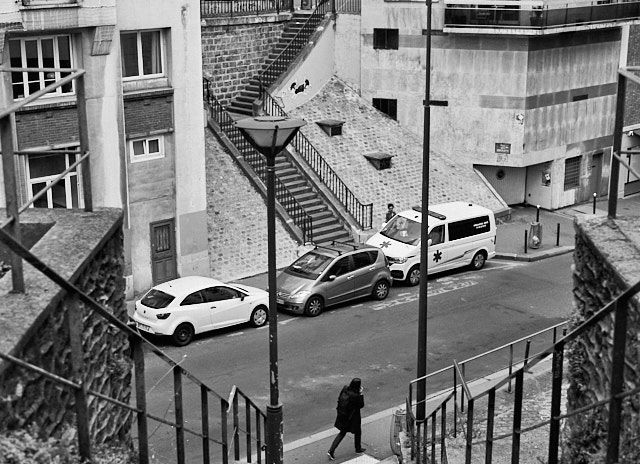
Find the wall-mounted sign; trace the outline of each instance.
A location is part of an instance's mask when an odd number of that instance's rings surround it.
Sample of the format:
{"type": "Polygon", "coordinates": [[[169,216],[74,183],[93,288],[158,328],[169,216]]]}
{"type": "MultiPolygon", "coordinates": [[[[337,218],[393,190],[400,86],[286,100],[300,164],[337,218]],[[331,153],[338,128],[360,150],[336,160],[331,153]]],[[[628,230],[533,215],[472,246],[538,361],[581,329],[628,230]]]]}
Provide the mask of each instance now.
{"type": "Polygon", "coordinates": [[[495,153],[500,154],[510,154],[511,144],[509,143],[495,143],[495,153]]]}

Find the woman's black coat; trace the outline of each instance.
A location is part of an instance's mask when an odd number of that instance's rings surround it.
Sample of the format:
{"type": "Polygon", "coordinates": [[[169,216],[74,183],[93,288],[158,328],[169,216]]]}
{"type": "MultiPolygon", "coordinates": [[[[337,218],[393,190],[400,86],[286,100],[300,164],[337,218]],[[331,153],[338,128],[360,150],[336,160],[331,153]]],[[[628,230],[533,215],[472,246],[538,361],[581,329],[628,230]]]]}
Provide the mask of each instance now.
{"type": "Polygon", "coordinates": [[[360,433],[361,423],[361,416],[360,411],[364,406],[364,399],[362,394],[351,391],[345,386],[343,390],[346,391],[349,396],[349,402],[348,402],[351,412],[349,417],[338,413],[334,426],[342,432],[360,433]]]}

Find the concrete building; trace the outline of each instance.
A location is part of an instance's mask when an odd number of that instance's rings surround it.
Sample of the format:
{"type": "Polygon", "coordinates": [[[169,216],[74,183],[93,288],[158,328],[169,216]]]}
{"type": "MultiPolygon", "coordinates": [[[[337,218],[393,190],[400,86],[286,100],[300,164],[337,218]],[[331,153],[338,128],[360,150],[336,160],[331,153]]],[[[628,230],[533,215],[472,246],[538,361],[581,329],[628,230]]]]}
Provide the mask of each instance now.
{"type": "MultiPolygon", "coordinates": [[[[554,1],[530,2],[515,7],[512,2],[454,1],[432,3],[431,106],[431,144],[460,162],[473,164],[508,204],[530,203],[553,209],[589,200],[595,192],[598,196],[607,194],[616,98],[616,69],[626,64],[630,32],[639,19],[635,8],[619,8],[617,3],[593,5],[579,2],[559,3],[554,1]]],[[[404,1],[371,0],[362,3],[359,84],[363,97],[417,134],[422,135],[426,69],[425,34],[427,11],[424,1],[404,1]]],[[[638,179],[624,178],[619,185],[620,195],[631,193],[630,184],[638,179]]],[[[637,145],[635,134],[628,132],[634,137],[623,141],[623,145],[637,145]]]]}
{"type": "MultiPolygon", "coordinates": [[[[204,122],[201,100],[202,76],[199,0],[188,0],[178,3],[168,0],[156,0],[152,9],[144,0],[20,0],[0,3],[0,53],[3,68],[76,68],[85,70],[92,194],[94,207],[124,207],[125,271],[128,295],[143,291],[156,283],[183,275],[208,274],[207,228],[205,191],[204,122]]],[[[39,99],[16,114],[15,133],[21,204],[25,203],[81,156],[70,152],[78,148],[78,130],[75,85],[70,83],[39,99]],[[59,156],[51,151],[63,151],[59,156]]],[[[0,85],[2,106],[26,97],[64,75],[63,71],[4,73],[0,85]]],[[[35,203],[35,207],[66,208],[83,207],[82,168],[78,167],[66,176],[64,181],[35,203]]]]}

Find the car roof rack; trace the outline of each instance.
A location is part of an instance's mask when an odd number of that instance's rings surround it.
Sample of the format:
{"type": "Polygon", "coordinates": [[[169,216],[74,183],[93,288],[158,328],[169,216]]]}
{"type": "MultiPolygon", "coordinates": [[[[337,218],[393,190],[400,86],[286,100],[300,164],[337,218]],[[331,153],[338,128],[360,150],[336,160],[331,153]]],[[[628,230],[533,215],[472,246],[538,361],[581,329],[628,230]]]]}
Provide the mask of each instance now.
{"type": "MultiPolygon", "coordinates": [[[[446,220],[446,216],[436,212],[430,210],[426,210],[428,211],[428,215],[440,220],[446,220]]],[[[412,209],[418,212],[422,212],[422,207],[420,206],[413,206],[412,209]]]]}
{"type": "Polygon", "coordinates": [[[330,251],[335,252],[339,255],[341,255],[343,251],[340,250],[335,248],[329,247],[331,246],[321,245],[315,244],[315,249],[322,249],[330,251]]]}
{"type": "Polygon", "coordinates": [[[357,243],[348,242],[333,240],[332,243],[332,245],[337,245],[335,244],[353,247],[354,250],[356,250],[360,248],[360,245],[356,244],[357,243]]]}

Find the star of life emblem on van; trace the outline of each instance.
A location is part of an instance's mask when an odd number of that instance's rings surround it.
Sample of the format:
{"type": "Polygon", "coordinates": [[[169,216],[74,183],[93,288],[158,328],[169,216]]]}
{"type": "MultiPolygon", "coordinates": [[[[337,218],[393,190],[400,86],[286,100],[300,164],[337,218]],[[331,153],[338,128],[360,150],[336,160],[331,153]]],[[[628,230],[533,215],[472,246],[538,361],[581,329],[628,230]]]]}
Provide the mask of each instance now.
{"type": "Polygon", "coordinates": [[[386,248],[390,246],[391,244],[391,242],[389,241],[385,241],[381,242],[381,243],[379,247],[382,248],[386,248]]]}

